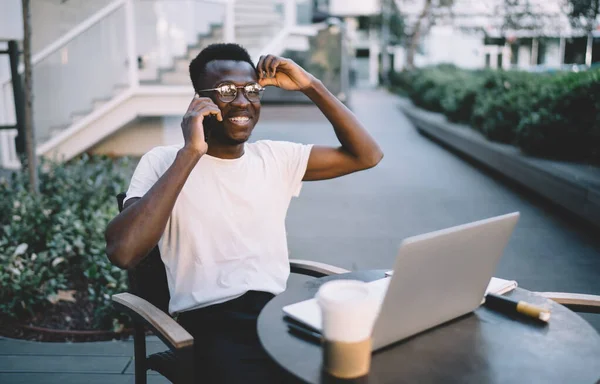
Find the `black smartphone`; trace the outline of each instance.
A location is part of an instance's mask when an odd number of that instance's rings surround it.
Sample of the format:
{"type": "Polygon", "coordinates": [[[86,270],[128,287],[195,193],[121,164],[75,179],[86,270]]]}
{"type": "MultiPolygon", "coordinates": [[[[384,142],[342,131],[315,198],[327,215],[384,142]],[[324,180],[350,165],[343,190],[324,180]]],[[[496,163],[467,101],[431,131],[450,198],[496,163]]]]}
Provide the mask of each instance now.
{"type": "Polygon", "coordinates": [[[212,115],[205,116],[204,121],[203,128],[204,126],[204,132],[205,140],[208,140],[209,135],[211,130],[218,122],[216,115],[210,114],[212,115]]]}

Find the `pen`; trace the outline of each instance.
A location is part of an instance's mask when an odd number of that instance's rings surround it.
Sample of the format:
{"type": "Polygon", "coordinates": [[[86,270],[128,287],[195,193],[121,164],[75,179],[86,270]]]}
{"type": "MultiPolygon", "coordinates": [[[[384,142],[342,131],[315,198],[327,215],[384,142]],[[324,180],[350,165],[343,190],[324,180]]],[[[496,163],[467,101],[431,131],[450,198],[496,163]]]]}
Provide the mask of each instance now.
{"type": "Polygon", "coordinates": [[[492,294],[487,294],[485,298],[485,304],[488,308],[505,313],[518,313],[544,322],[548,322],[550,318],[550,311],[542,307],[530,304],[524,301],[517,301],[503,296],[492,294]]]}
{"type": "Polygon", "coordinates": [[[314,342],[320,344],[321,342],[321,334],[307,329],[303,327],[296,325],[292,323],[288,323],[288,330],[292,333],[309,341],[314,342]]]}

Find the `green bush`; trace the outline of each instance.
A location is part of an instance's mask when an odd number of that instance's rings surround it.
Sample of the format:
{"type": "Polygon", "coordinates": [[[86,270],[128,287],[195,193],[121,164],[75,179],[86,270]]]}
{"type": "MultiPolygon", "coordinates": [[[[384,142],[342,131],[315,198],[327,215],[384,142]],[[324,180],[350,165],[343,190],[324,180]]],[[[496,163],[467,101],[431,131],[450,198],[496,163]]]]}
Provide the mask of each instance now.
{"type": "Polygon", "coordinates": [[[477,91],[481,88],[483,79],[475,73],[464,71],[456,71],[453,81],[446,84],[444,90],[444,94],[440,102],[443,113],[447,116],[450,121],[468,123],[473,113],[473,109],[477,95],[477,91]]]}
{"type": "Polygon", "coordinates": [[[577,73],[537,74],[517,71],[475,71],[463,70],[447,65],[439,65],[396,74],[391,77],[393,86],[400,89],[418,106],[432,111],[444,113],[450,121],[467,123],[484,134],[489,140],[518,145],[524,151],[535,155],[584,161],[599,162],[600,155],[600,69],[577,73]]]}
{"type": "Polygon", "coordinates": [[[115,195],[125,189],[132,172],[131,165],[127,159],[115,161],[111,159],[85,156],[64,165],[43,161],[39,168],[40,182],[40,195],[33,195],[28,190],[28,180],[26,171],[15,173],[9,178],[0,181],[0,284],[0,314],[21,320],[25,320],[52,307],[51,299],[58,296],[61,291],[76,290],[85,296],[86,302],[93,304],[93,317],[90,321],[90,326],[105,329],[113,328],[116,320],[121,322],[125,319],[114,311],[109,298],[112,294],[126,290],[126,273],[110,264],[105,254],[104,231],[108,222],[118,213],[115,195]]]}
{"type": "Polygon", "coordinates": [[[441,66],[426,70],[417,70],[410,78],[411,86],[407,93],[416,105],[426,109],[438,112],[443,112],[443,108],[441,102],[445,95],[446,91],[446,87],[450,86],[455,80],[459,72],[457,68],[452,66],[441,66]]]}
{"type": "Polygon", "coordinates": [[[525,152],[540,156],[560,158],[570,160],[583,160],[597,163],[600,159],[600,70],[581,73],[574,73],[556,77],[544,87],[537,97],[535,105],[531,112],[523,115],[516,132],[516,142],[525,152]]]}
{"type": "Polygon", "coordinates": [[[541,84],[546,80],[548,76],[521,72],[487,71],[482,74],[482,86],[477,92],[471,118],[471,125],[480,131],[491,140],[506,143],[514,143],[516,135],[516,130],[522,117],[528,113],[537,99],[541,84]]]}

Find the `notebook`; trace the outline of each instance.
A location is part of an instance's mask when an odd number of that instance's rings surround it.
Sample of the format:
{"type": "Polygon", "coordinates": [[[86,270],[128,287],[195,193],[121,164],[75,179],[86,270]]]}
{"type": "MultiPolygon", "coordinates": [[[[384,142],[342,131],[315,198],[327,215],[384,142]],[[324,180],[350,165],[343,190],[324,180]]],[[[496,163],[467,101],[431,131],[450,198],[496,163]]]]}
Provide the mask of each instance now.
{"type": "MultiPolygon", "coordinates": [[[[321,316],[320,309],[315,298],[282,307],[285,315],[294,320],[301,323],[306,326],[315,331],[320,332],[321,328],[321,316]]],[[[505,294],[515,289],[518,285],[516,281],[492,277],[489,283],[485,293],[505,294]]],[[[385,295],[390,279],[385,278],[368,283],[370,289],[380,295],[382,302],[385,295]]],[[[391,276],[394,271],[388,271],[385,276],[391,276]]]]}

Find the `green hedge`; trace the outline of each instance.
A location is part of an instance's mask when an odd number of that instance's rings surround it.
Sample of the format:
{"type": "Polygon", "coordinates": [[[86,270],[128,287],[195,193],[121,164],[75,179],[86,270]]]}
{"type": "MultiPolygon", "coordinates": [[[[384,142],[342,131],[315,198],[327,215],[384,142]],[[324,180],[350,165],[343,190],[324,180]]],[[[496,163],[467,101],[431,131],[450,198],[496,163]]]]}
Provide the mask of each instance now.
{"type": "Polygon", "coordinates": [[[391,78],[393,87],[409,97],[418,106],[432,111],[444,113],[450,121],[465,123],[482,132],[490,140],[517,145],[525,152],[533,155],[563,159],[596,162],[600,162],[600,69],[577,73],[538,74],[514,71],[468,71],[449,65],[441,65],[394,74],[391,78]]]}
{"type": "Polygon", "coordinates": [[[78,290],[76,298],[93,313],[89,321],[89,328],[111,329],[121,327],[126,319],[113,310],[110,300],[112,294],[126,290],[126,273],[110,264],[105,253],[104,231],[108,222],[118,213],[115,195],[125,189],[132,172],[132,164],[126,159],[115,161],[108,158],[84,156],[65,165],[54,164],[44,161],[40,166],[40,195],[33,195],[28,190],[27,172],[14,173],[10,178],[0,180],[0,284],[0,314],[24,321],[49,309],[54,298],[63,291],[78,290]]]}

